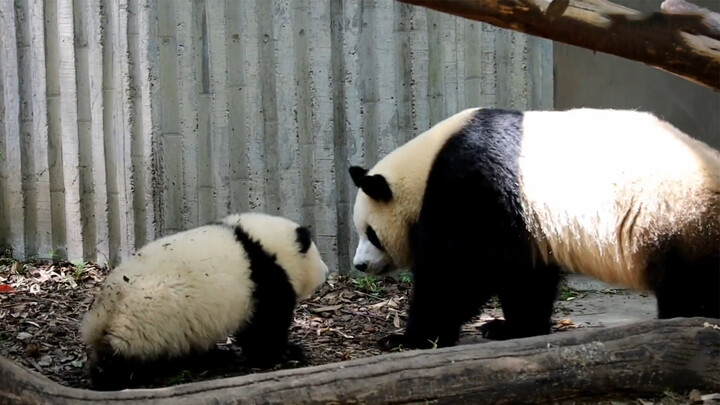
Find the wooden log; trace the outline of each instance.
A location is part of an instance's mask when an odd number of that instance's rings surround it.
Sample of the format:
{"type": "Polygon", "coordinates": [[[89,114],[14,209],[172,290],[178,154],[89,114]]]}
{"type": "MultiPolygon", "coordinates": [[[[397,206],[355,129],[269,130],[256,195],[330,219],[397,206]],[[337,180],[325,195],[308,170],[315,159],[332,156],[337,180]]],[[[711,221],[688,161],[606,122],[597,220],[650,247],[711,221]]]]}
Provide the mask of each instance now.
{"type": "Polygon", "coordinates": [[[212,404],[299,403],[308,404],[349,403],[396,404],[421,402],[490,404],[511,403],[544,403],[620,395],[630,398],[660,394],[667,389],[683,392],[695,389],[707,392],[720,392],[720,320],[698,318],[678,319],[658,320],[616,327],[585,329],[511,341],[461,345],[448,348],[387,354],[345,362],[193,383],[167,388],[101,392],[64,387],[34,372],[23,368],[6,359],[0,358],[0,404],[96,404],[102,402],[142,404],[212,404]]]}
{"type": "Polygon", "coordinates": [[[606,0],[416,0],[396,0],[401,2],[420,6],[540,37],[614,55],[641,62],[672,73],[716,90],[720,90],[720,19],[717,14],[680,0],[667,0],[661,10],[645,16],[636,10],[618,5],[606,0]]]}

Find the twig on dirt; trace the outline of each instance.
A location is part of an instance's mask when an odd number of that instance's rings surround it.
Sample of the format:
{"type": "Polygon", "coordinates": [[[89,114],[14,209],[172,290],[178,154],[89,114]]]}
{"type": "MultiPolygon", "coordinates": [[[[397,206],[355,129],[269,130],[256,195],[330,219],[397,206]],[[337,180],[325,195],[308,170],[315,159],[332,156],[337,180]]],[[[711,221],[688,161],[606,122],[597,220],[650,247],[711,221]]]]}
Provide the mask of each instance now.
{"type": "Polygon", "coordinates": [[[37,301],[19,301],[21,302],[16,302],[0,305],[0,309],[10,308],[16,306],[22,305],[25,304],[29,304],[33,303],[37,304],[37,301]]]}
{"type": "Polygon", "coordinates": [[[35,360],[31,358],[28,358],[26,359],[36,370],[37,368],[38,372],[42,373],[44,372],[42,368],[40,366],[35,360]]]}
{"type": "Polygon", "coordinates": [[[382,320],[386,320],[387,319],[383,316],[379,316],[370,312],[364,312],[366,313],[358,312],[354,312],[349,310],[341,309],[340,311],[343,313],[355,316],[363,316],[382,320]]]}

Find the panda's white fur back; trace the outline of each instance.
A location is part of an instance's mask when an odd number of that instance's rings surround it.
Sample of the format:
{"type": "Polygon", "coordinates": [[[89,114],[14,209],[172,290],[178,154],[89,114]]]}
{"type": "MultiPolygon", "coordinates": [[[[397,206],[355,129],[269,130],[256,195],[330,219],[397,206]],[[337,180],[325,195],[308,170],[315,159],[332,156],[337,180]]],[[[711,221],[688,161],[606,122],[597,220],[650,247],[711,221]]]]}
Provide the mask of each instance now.
{"type": "MultiPolygon", "coordinates": [[[[649,113],[631,111],[576,109],[556,112],[534,111],[524,113],[520,162],[521,186],[525,215],[531,230],[540,242],[540,254],[571,270],[575,269],[607,281],[641,289],[646,288],[645,260],[649,249],[656,249],[662,238],[669,235],[696,244],[702,241],[717,246],[720,241],[720,153],[685,134],[649,113]]],[[[688,252],[702,247],[687,245],[688,252]]]]}
{"type": "Polygon", "coordinates": [[[222,339],[239,328],[244,318],[238,318],[238,312],[244,308],[249,316],[252,310],[251,288],[232,288],[232,286],[245,286],[250,284],[248,259],[229,227],[209,225],[161,238],[146,245],[132,257],[110,272],[94,307],[86,314],[82,326],[82,335],[85,343],[94,347],[107,334],[110,345],[124,355],[143,359],[165,354],[172,356],[186,354],[192,349],[205,350],[208,344],[222,339]]]}

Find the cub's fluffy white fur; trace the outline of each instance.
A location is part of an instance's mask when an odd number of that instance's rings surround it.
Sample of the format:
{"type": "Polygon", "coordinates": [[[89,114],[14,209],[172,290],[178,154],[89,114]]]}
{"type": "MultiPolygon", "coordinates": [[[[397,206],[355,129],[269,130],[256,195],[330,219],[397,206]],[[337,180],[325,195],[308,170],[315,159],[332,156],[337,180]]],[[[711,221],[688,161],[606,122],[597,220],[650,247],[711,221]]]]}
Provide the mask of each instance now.
{"type": "Polygon", "coordinates": [[[299,225],[285,218],[257,213],[247,213],[225,217],[220,224],[207,225],[161,238],[147,244],[134,255],[110,272],[98,297],[83,319],[81,332],[84,343],[93,348],[109,345],[114,351],[125,358],[149,360],[182,356],[196,351],[202,352],[229,335],[242,330],[252,318],[254,307],[253,293],[255,286],[251,279],[251,265],[247,252],[235,236],[234,227],[239,226],[270,255],[274,255],[277,263],[286,273],[299,301],[308,297],[324,282],[328,269],[313,242],[303,254],[298,244],[296,231],[299,225]]]}

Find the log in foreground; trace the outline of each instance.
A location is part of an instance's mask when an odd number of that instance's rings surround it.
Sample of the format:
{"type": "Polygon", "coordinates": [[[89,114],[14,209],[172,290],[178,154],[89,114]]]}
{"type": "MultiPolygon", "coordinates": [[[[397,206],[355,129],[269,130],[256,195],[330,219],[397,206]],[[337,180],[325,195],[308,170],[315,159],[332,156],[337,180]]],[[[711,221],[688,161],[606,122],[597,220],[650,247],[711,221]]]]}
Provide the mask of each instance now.
{"type": "Polygon", "coordinates": [[[716,90],[720,90],[720,29],[717,14],[680,0],[666,0],[662,7],[664,12],[660,11],[645,15],[636,10],[615,4],[605,0],[511,0],[396,0],[401,2],[420,6],[536,36],[618,56],[643,63],[672,73],[716,90]]]}
{"type": "Polygon", "coordinates": [[[25,369],[6,359],[0,358],[0,404],[95,404],[103,402],[142,404],[234,404],[249,403],[308,404],[345,403],[399,404],[435,400],[439,403],[543,403],[595,397],[607,398],[610,393],[630,397],[661,394],[666,388],[683,393],[695,388],[705,392],[720,392],[720,320],[698,318],[686,319],[676,318],[601,329],[586,329],[512,341],[462,345],[449,348],[388,354],[340,363],[186,384],[169,388],[100,392],[64,387],[32,371],[25,369]]]}

